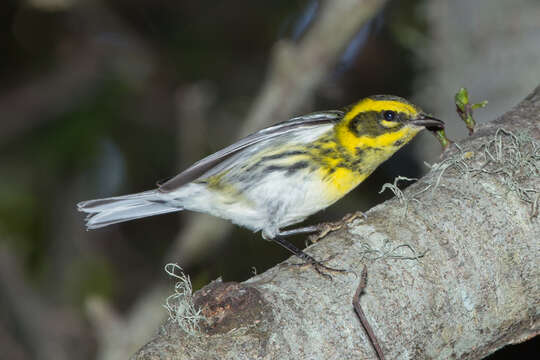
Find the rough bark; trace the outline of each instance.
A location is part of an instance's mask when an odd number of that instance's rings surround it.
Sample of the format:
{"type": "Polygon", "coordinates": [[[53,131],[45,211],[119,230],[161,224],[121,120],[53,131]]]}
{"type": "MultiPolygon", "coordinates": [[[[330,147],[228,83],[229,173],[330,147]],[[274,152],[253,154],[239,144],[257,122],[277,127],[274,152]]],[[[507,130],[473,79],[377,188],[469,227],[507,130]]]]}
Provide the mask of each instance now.
{"type": "MultiPolygon", "coordinates": [[[[539,249],[540,227],[538,208],[540,189],[540,86],[535,91],[517,106],[495,121],[479,126],[475,134],[447,150],[427,175],[391,200],[372,208],[365,218],[356,219],[308,248],[307,252],[320,259],[330,257],[329,266],[348,269],[360,274],[364,263],[369,269],[367,289],[361,303],[388,359],[479,359],[505,345],[530,339],[540,331],[539,249]]],[[[281,264],[243,283],[213,283],[195,293],[195,304],[200,307],[208,320],[196,334],[189,335],[169,320],[162,326],[157,336],[135,354],[134,359],[372,359],[375,355],[354,313],[351,301],[360,279],[353,274],[335,274],[331,282],[309,268],[288,266],[281,264]]],[[[288,262],[297,263],[292,257],[288,262]]]]}

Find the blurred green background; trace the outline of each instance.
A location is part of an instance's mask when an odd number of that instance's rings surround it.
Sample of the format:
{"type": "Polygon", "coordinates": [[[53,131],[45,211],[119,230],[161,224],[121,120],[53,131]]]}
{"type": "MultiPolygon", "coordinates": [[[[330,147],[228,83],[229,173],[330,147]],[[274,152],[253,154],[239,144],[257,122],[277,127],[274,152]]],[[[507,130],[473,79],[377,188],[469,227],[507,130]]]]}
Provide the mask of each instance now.
{"type": "MultiPolygon", "coordinates": [[[[172,285],[162,269],[167,261],[178,262],[190,276],[196,289],[221,276],[226,281],[241,281],[250,277],[254,266],[259,273],[290,256],[285,250],[261,240],[259,235],[210,218],[200,218],[186,212],[143,219],[88,232],[74,205],[79,201],[152,189],[156,181],[174,175],[193,162],[235,141],[267,78],[272,72],[272,55],[278,42],[299,44],[324,10],[324,1],[246,1],[40,0],[24,1],[4,0],[0,5],[0,234],[2,282],[0,286],[0,347],[6,359],[116,358],[103,334],[111,335],[117,327],[129,335],[129,320],[141,298],[157,288],[161,304],[172,285]]],[[[536,46],[540,27],[527,12],[539,13],[539,2],[523,0],[509,12],[501,0],[471,6],[467,1],[389,1],[345,46],[323,81],[291,116],[318,110],[339,108],[370,94],[389,93],[409,98],[449,123],[454,121],[452,97],[459,86],[467,86],[479,100],[488,99],[492,110],[479,116],[491,119],[527,94],[539,79],[540,52],[536,46]],[[503,20],[498,26],[483,20],[501,15],[503,20]],[[467,37],[451,33],[469,28],[467,37]]],[[[309,219],[307,223],[336,220],[348,212],[365,210],[391,196],[378,190],[397,176],[418,177],[428,170],[422,161],[435,161],[441,150],[434,138],[426,134],[382,166],[353,193],[334,206],[309,219]]],[[[449,126],[450,137],[461,138],[466,130],[449,126]]],[[[144,344],[144,334],[127,347],[132,351],[144,344]]],[[[166,315],[159,302],[154,305],[158,320],[166,315]]],[[[491,358],[502,359],[517,350],[503,350],[491,358]]],[[[267,123],[286,120],[278,117],[267,123]]],[[[304,238],[295,239],[303,247],[304,238]]]]}

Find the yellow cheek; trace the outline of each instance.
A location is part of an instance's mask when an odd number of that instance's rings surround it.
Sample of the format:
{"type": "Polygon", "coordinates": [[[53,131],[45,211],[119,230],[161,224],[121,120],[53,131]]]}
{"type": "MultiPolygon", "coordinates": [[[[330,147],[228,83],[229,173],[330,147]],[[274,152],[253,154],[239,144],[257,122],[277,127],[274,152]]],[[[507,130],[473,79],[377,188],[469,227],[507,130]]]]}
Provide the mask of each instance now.
{"type": "Polygon", "coordinates": [[[359,138],[345,128],[339,128],[336,135],[340,144],[352,154],[355,154],[357,148],[363,149],[370,148],[377,148],[382,149],[386,148],[390,151],[396,151],[394,145],[396,141],[401,140],[401,144],[400,147],[410,141],[421,129],[420,127],[405,126],[399,130],[373,137],[367,136],[360,136],[359,138]]]}
{"type": "Polygon", "coordinates": [[[393,128],[400,125],[398,122],[395,122],[383,120],[379,123],[381,123],[381,125],[387,128],[393,128]]]}
{"type": "Polygon", "coordinates": [[[409,141],[418,133],[420,129],[414,129],[410,127],[406,126],[401,129],[397,131],[391,132],[374,137],[365,136],[361,136],[356,139],[356,147],[365,148],[384,148],[393,145],[397,140],[402,140],[402,144],[405,144],[409,141]]]}

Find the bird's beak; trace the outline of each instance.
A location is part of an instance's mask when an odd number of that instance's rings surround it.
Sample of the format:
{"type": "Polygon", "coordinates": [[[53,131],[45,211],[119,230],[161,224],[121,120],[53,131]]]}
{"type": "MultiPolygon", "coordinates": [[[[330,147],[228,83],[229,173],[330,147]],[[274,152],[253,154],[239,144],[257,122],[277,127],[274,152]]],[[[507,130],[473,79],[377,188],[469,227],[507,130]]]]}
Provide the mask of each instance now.
{"type": "Polygon", "coordinates": [[[443,130],[444,128],[444,122],[440,120],[430,116],[426,114],[421,113],[417,118],[410,121],[413,125],[419,126],[423,126],[427,129],[431,131],[443,130]]]}

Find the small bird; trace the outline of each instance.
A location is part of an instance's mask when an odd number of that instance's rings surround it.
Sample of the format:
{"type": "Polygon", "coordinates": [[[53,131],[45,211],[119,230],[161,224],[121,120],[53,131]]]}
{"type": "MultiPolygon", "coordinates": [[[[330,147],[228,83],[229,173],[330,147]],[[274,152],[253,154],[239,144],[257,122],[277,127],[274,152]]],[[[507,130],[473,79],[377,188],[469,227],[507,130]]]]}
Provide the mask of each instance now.
{"type": "Polygon", "coordinates": [[[327,267],[286,240],[286,236],[319,231],[319,227],[313,226],[284,230],[288,226],[301,222],[309,216],[328,207],[344,196],[362,182],[379,166],[423,129],[438,130],[445,128],[443,122],[426,114],[417,106],[400,97],[388,95],[375,95],[363,99],[341,110],[315,112],[279,123],[256,132],[221,150],[197,162],[173,178],[158,185],[156,189],[134,194],[80,202],[77,210],[87,213],[86,222],[87,229],[94,229],[117,223],[144,217],[185,210],[207,213],[225,219],[256,232],[261,231],[264,239],[276,242],[319,270],[323,269],[336,270],[327,267]]]}

